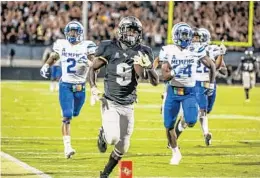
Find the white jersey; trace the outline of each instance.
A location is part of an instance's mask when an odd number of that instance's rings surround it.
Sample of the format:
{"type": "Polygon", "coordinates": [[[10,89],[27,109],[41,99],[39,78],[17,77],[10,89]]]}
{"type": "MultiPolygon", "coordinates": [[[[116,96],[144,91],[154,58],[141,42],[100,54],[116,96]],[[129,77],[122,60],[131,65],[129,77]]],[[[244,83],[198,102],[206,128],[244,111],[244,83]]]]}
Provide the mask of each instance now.
{"type": "Polygon", "coordinates": [[[196,70],[198,63],[198,62],[202,57],[206,56],[206,50],[203,50],[199,52],[195,52],[190,50],[189,48],[181,50],[180,48],[175,45],[168,45],[163,47],[162,48],[159,55],[160,62],[161,61],[166,61],[170,64],[172,69],[175,69],[176,67],[180,67],[179,71],[172,80],[168,82],[170,85],[180,87],[194,87],[196,82],[196,70]]]}
{"type": "Polygon", "coordinates": [[[86,82],[87,73],[89,68],[90,62],[86,57],[90,54],[94,54],[96,49],[96,46],[94,42],[90,41],[83,41],[79,44],[73,45],[66,40],[64,39],[60,39],[55,42],[53,46],[53,50],[59,54],[59,59],[56,63],[60,64],[62,69],[62,72],[61,81],[69,83],[82,83],[86,82]]]}
{"type": "MultiPolygon", "coordinates": [[[[196,51],[200,51],[205,49],[208,55],[211,60],[215,61],[215,59],[219,54],[219,50],[220,50],[218,46],[216,45],[211,45],[205,46],[201,45],[199,46],[195,44],[194,46],[193,44],[193,50],[196,51]]],[[[209,81],[210,79],[209,77],[210,69],[203,64],[203,63],[199,61],[198,64],[196,71],[197,75],[197,81],[209,81]]]]}

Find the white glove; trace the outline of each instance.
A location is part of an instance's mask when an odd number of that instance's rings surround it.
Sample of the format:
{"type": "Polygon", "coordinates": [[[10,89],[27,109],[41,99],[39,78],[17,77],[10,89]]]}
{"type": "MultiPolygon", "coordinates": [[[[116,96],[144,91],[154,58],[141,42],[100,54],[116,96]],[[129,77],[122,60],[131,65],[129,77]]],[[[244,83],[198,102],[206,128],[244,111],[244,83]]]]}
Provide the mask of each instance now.
{"type": "Polygon", "coordinates": [[[150,68],[152,67],[151,63],[152,64],[150,60],[149,59],[148,55],[147,54],[143,55],[142,52],[138,51],[138,54],[140,55],[136,55],[133,57],[134,63],[134,64],[138,64],[143,67],[146,68],[150,68]]]}
{"type": "Polygon", "coordinates": [[[224,41],[222,41],[222,42],[219,49],[220,49],[220,55],[222,55],[226,54],[226,50],[227,50],[224,44],[224,41]]]}
{"type": "Polygon", "coordinates": [[[91,106],[95,105],[96,101],[99,101],[100,97],[99,98],[99,94],[101,94],[101,93],[96,87],[92,87],[91,90],[90,104],[91,106]]]}
{"type": "Polygon", "coordinates": [[[215,87],[214,83],[210,83],[208,88],[205,88],[205,93],[208,95],[206,96],[210,96],[213,95],[215,88],[215,87]]]}
{"type": "Polygon", "coordinates": [[[47,74],[48,76],[49,74],[48,70],[49,68],[49,64],[44,64],[40,70],[40,75],[45,78],[48,78],[47,74]]]}

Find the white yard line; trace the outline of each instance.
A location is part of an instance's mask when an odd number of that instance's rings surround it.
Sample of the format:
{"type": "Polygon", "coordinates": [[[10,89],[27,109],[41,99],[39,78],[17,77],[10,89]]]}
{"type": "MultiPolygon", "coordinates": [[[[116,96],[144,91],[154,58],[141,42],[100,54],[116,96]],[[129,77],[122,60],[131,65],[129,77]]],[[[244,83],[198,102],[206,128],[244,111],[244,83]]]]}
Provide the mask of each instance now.
{"type": "MultiPolygon", "coordinates": [[[[242,128],[240,129],[229,129],[217,128],[213,128],[215,129],[210,129],[211,131],[228,132],[242,133],[247,132],[259,132],[260,134],[260,130],[255,128],[251,129],[242,128]]],[[[25,129],[60,129],[60,127],[56,126],[2,126],[2,128],[6,128],[25,129]]],[[[141,128],[137,127],[136,129],[135,127],[135,131],[163,131],[166,130],[162,127],[154,128],[141,128]]],[[[201,131],[201,129],[191,128],[193,129],[188,129],[190,133],[190,131],[194,132],[201,131]]],[[[80,130],[86,130],[86,127],[75,127],[75,129],[80,130]]],[[[94,130],[96,130],[95,128],[94,130]]]]}
{"type": "Polygon", "coordinates": [[[43,178],[50,178],[52,177],[39,170],[31,166],[30,166],[27,164],[8,154],[3,152],[1,152],[1,157],[2,157],[9,160],[9,161],[13,162],[22,167],[26,170],[27,170],[43,178]]]}
{"type": "MultiPolygon", "coordinates": [[[[227,115],[223,114],[221,115],[209,115],[209,120],[249,120],[260,121],[260,116],[254,116],[236,115],[227,115]]],[[[161,116],[157,118],[159,119],[142,119],[136,118],[136,123],[141,122],[145,122],[145,123],[149,122],[154,123],[163,123],[162,117],[161,116]]],[[[99,117],[95,119],[92,118],[92,119],[81,118],[81,121],[86,122],[100,122],[100,118],[99,117]]],[[[49,120],[47,121],[53,120],[53,118],[49,118],[37,117],[33,119],[36,120],[49,120]]],[[[19,117],[16,116],[11,119],[15,120],[26,120],[26,118],[20,117],[19,117]]],[[[37,113],[35,112],[29,112],[32,113],[37,113]]]]}
{"type": "MultiPolygon", "coordinates": [[[[33,140],[37,142],[43,140],[47,140],[51,141],[56,140],[62,140],[62,137],[0,137],[3,139],[8,139],[14,141],[19,141],[23,142],[25,140],[33,140]]],[[[166,138],[133,138],[130,140],[137,141],[152,141],[159,142],[163,141],[166,142],[166,138]]],[[[226,140],[220,139],[222,140],[214,140],[214,142],[260,142],[260,140],[226,140]]],[[[74,137],[71,139],[76,140],[97,140],[97,137],[74,137]]],[[[181,142],[202,142],[202,139],[182,139],[181,142]]],[[[7,144],[6,146],[8,146],[7,144]]]]}
{"type": "MultiPolygon", "coordinates": [[[[29,152],[25,150],[23,151],[25,152],[15,152],[16,154],[25,155],[59,155],[63,157],[64,153],[60,152],[29,152]]],[[[221,156],[226,156],[243,157],[260,157],[260,155],[258,154],[226,154],[222,155],[218,155],[221,156]]],[[[136,155],[140,156],[145,155],[149,155],[158,154],[163,156],[164,155],[171,155],[171,153],[160,153],[154,152],[156,153],[135,153],[129,154],[126,156],[136,155]]],[[[85,152],[83,153],[78,153],[81,155],[108,155],[111,153],[107,153],[89,152],[85,152]]],[[[73,166],[71,165],[62,165],[59,167],[68,166],[73,166]]],[[[48,158],[45,156],[41,157],[39,158],[48,158]]],[[[56,157],[51,156],[50,158],[52,159],[56,157]]],[[[204,154],[206,155],[204,156],[212,156],[210,155],[204,154]]],[[[187,155],[190,153],[186,153],[187,155]]],[[[39,157],[37,156],[36,156],[37,158],[39,157]]],[[[75,165],[78,166],[80,165],[75,165]]],[[[82,166],[85,167],[87,166],[82,166]]],[[[35,156],[34,157],[35,159],[35,156]]]]}

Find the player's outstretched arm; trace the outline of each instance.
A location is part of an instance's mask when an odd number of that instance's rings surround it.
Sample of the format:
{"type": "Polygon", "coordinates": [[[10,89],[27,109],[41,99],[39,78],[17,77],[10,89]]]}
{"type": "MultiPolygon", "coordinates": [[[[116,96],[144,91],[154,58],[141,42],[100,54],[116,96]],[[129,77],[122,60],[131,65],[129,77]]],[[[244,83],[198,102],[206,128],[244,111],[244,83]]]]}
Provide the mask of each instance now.
{"type": "Polygon", "coordinates": [[[56,52],[51,52],[50,56],[49,57],[45,63],[46,64],[48,64],[50,66],[54,64],[59,58],[59,54],[56,52]]]}
{"type": "Polygon", "coordinates": [[[168,81],[172,79],[173,77],[171,70],[171,68],[169,62],[165,61],[164,61],[162,65],[162,69],[161,67],[162,72],[162,76],[164,81],[168,81]]]}
{"type": "Polygon", "coordinates": [[[227,68],[225,63],[223,59],[222,64],[219,70],[220,74],[224,75],[226,78],[227,74],[227,68]]]}
{"type": "Polygon", "coordinates": [[[217,70],[221,68],[222,66],[222,64],[224,60],[224,55],[219,55],[215,61],[215,65],[217,70]]]}
{"type": "Polygon", "coordinates": [[[159,77],[156,71],[154,70],[156,69],[151,68],[153,69],[147,69],[147,72],[150,83],[154,86],[157,86],[159,83],[159,77]]]}
{"type": "Polygon", "coordinates": [[[48,78],[48,71],[49,67],[55,63],[59,58],[59,54],[56,52],[52,52],[49,57],[45,63],[42,67],[40,71],[41,76],[45,78],[48,78]]]}
{"type": "Polygon", "coordinates": [[[207,56],[204,57],[200,59],[202,63],[210,69],[210,83],[212,83],[212,85],[215,81],[216,72],[216,68],[214,62],[207,56]]]}
{"type": "Polygon", "coordinates": [[[91,88],[98,86],[96,84],[96,71],[97,71],[102,67],[108,63],[103,59],[101,59],[98,57],[94,59],[93,58],[93,62],[89,69],[89,74],[88,72],[89,78],[89,84],[91,88]]]}

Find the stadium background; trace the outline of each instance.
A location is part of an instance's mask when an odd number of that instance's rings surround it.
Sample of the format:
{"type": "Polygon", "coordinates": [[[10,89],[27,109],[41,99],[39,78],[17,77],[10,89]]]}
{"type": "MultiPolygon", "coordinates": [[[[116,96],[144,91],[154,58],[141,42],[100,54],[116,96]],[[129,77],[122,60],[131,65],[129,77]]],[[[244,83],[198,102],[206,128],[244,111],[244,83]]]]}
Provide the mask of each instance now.
{"type": "MultiPolygon", "coordinates": [[[[225,60],[230,70],[230,77],[240,61],[240,58],[249,47],[254,51],[254,55],[260,60],[260,2],[230,2],[226,1],[218,2],[163,2],[150,1],[143,2],[139,1],[133,2],[77,2],[73,1],[63,2],[20,2],[1,2],[1,49],[2,79],[13,79],[42,80],[39,74],[38,70],[42,64],[41,60],[45,52],[49,52],[54,41],[59,38],[64,38],[63,30],[66,24],[71,20],[78,20],[82,22],[87,29],[85,34],[88,40],[92,40],[98,44],[102,40],[111,39],[116,38],[116,27],[119,21],[123,16],[134,15],[140,19],[143,24],[143,43],[150,46],[154,49],[155,56],[157,57],[161,46],[171,43],[170,31],[173,24],[182,21],[186,22],[194,27],[206,27],[211,33],[213,43],[219,43],[224,38],[228,49],[225,60]],[[11,53],[13,55],[11,65],[10,63],[11,53]],[[15,66],[15,68],[10,68],[10,65],[15,66]]],[[[218,79],[219,82],[226,82],[226,80],[218,79]]],[[[102,71],[99,76],[104,76],[102,71]]],[[[260,82],[259,77],[256,81],[260,82]]]]}

